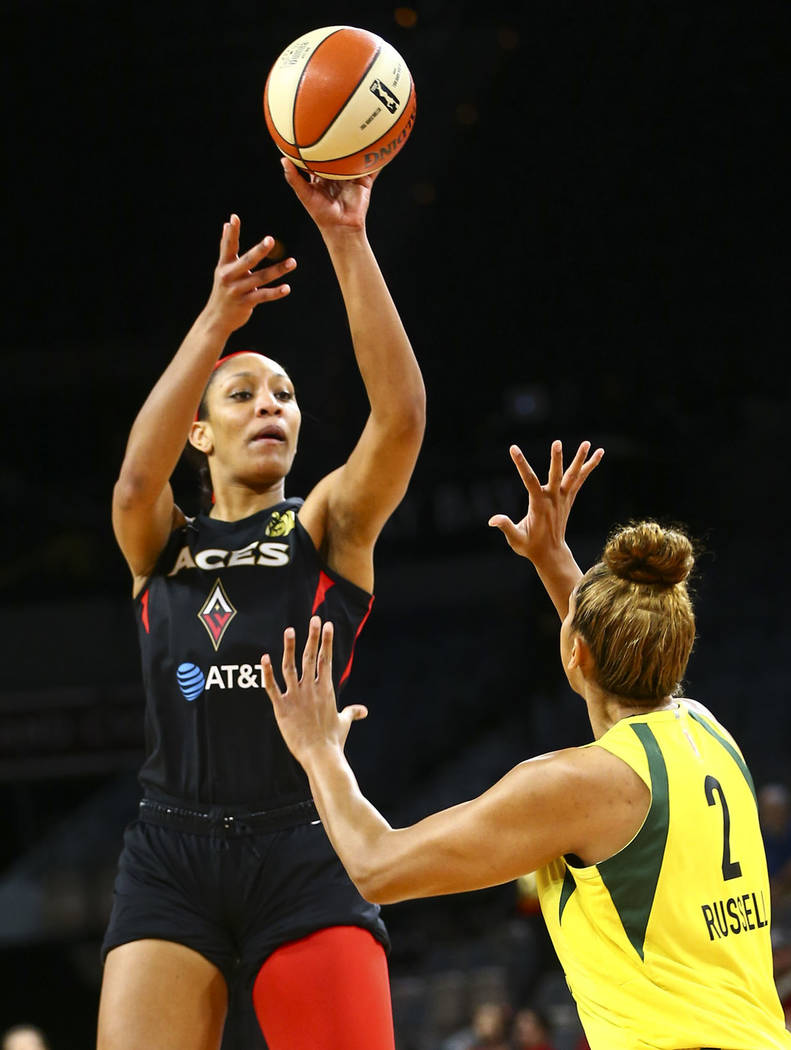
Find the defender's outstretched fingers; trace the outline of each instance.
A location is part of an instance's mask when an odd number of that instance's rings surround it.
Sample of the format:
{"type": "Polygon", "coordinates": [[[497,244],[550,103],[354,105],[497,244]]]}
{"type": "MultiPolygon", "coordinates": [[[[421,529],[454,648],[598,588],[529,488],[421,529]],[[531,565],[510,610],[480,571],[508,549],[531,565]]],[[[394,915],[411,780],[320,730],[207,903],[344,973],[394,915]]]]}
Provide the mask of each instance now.
{"type": "Polygon", "coordinates": [[[561,484],[561,491],[568,491],[575,493],[581,485],[584,478],[580,473],[590,447],[590,441],[583,441],[578,448],[572,461],[569,465],[564,474],[561,484]]]}
{"type": "Polygon", "coordinates": [[[511,445],[509,452],[524,485],[530,495],[537,496],[541,494],[541,485],[539,480],[520,448],[516,445],[511,445]]]}
{"type": "Polygon", "coordinates": [[[267,652],[261,656],[261,663],[263,674],[265,690],[274,706],[283,700],[283,695],[275,678],[271,658],[267,652]]]}
{"type": "Polygon", "coordinates": [[[302,664],[302,681],[316,678],[316,663],[321,627],[321,621],[319,616],[312,616],[309,622],[308,637],[303,651],[302,664]]]}
{"type": "Polygon", "coordinates": [[[334,627],[332,621],[327,621],[324,625],[321,638],[321,645],[318,656],[317,673],[317,677],[320,681],[325,680],[332,682],[332,652],[334,633],[334,627]]]}
{"type": "Polygon", "coordinates": [[[584,463],[591,445],[590,441],[584,439],[580,444],[571,463],[567,469],[566,473],[570,475],[576,474],[581,468],[584,463]]]}
{"type": "Polygon", "coordinates": [[[581,482],[585,480],[593,470],[597,467],[604,455],[604,449],[600,447],[593,452],[588,460],[584,463],[580,469],[581,482]]]}
{"type": "Polygon", "coordinates": [[[574,497],[593,469],[598,465],[604,453],[603,449],[597,449],[588,460],[587,457],[591,446],[589,441],[583,441],[580,446],[573,460],[564,475],[561,490],[568,492],[574,497]]]}
{"type": "Polygon", "coordinates": [[[340,720],[344,723],[347,734],[350,726],[353,721],[362,720],[368,717],[368,709],[364,705],[356,704],[343,708],[339,713],[340,720]]]}
{"type": "Polygon", "coordinates": [[[517,525],[506,515],[502,514],[498,514],[492,516],[488,521],[488,526],[497,528],[504,534],[509,545],[514,549],[516,544],[522,536],[522,533],[517,525]]]}
{"type": "Polygon", "coordinates": [[[551,488],[559,486],[562,482],[563,476],[563,449],[562,442],[556,439],[551,443],[550,465],[547,485],[551,488]]]}
{"type": "Polygon", "coordinates": [[[282,671],[287,691],[296,689],[299,681],[295,661],[295,639],[296,635],[293,627],[287,627],[284,632],[283,641],[282,671]]]}

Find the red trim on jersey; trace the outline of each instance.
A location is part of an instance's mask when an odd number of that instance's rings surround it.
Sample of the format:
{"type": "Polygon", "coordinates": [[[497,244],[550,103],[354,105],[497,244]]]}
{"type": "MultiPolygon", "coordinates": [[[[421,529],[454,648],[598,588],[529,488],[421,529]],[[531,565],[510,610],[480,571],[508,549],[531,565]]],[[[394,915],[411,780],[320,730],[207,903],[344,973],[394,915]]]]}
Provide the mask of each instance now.
{"type": "Polygon", "coordinates": [[[350,657],[347,665],[339,681],[340,686],[350,674],[354,657],[355,648],[357,640],[371,612],[374,599],[374,595],[370,596],[367,610],[359,625],[352,644],[350,657]]]}
{"type": "Polygon", "coordinates": [[[147,634],[150,634],[149,612],[148,608],[149,598],[149,591],[147,588],[142,594],[140,599],[141,605],[141,621],[147,634]]]}
{"type": "Polygon", "coordinates": [[[330,578],[323,570],[320,570],[319,578],[312,606],[311,615],[315,614],[319,606],[324,602],[327,592],[335,585],[335,581],[330,578]]]}

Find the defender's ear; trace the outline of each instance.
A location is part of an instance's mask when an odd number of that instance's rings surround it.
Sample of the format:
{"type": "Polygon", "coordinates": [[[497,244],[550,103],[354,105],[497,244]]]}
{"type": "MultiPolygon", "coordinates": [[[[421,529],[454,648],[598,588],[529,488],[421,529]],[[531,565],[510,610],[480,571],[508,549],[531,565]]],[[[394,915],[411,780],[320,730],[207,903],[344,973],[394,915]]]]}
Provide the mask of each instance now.
{"type": "Polygon", "coordinates": [[[570,672],[578,668],[581,670],[584,675],[589,675],[593,662],[593,656],[587,643],[580,634],[575,634],[573,640],[566,670],[570,672]]]}

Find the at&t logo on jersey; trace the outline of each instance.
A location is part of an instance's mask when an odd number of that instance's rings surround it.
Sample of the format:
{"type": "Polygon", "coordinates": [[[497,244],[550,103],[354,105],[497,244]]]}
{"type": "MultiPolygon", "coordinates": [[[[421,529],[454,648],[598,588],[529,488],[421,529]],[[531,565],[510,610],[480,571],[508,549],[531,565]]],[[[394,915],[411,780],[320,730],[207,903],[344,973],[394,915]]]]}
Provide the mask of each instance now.
{"type": "Polygon", "coordinates": [[[225,690],[235,688],[247,689],[251,688],[264,689],[263,670],[260,665],[246,664],[233,664],[211,665],[206,673],[194,663],[184,661],[177,669],[176,676],[179,689],[187,701],[193,702],[203,693],[212,689],[225,690]]]}
{"type": "Polygon", "coordinates": [[[186,700],[191,701],[195,700],[204,690],[206,679],[202,671],[193,663],[186,662],[179,665],[177,672],[177,679],[179,687],[186,700]]]}

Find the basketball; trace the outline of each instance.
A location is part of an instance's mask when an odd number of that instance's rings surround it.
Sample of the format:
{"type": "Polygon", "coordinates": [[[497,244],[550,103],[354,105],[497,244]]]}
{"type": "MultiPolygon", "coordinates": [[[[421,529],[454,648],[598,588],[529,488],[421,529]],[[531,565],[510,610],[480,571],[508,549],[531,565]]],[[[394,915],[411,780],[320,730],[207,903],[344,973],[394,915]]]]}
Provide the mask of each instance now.
{"type": "Polygon", "coordinates": [[[402,149],[412,130],[417,110],[414,83],[404,60],[390,44],[370,31],[346,26],[332,26],[310,31],[287,46],[275,61],[267,78],[262,101],[267,128],[280,152],[299,167],[327,179],[353,179],[380,170],[402,149]]]}

